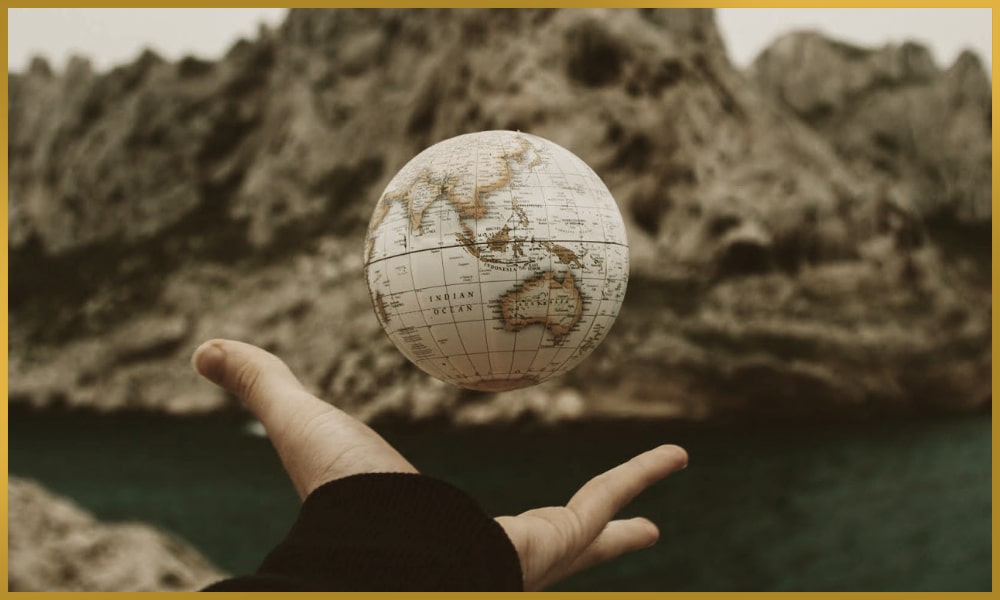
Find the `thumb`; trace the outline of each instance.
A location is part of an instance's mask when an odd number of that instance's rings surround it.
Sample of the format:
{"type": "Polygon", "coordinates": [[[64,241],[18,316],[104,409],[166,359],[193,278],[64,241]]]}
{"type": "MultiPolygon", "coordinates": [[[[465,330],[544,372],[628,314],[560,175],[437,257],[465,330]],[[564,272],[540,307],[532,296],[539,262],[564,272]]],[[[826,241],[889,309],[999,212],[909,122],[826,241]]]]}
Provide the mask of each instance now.
{"type": "Polygon", "coordinates": [[[203,343],[192,356],[193,366],[198,373],[238,396],[263,425],[299,494],[303,499],[317,487],[326,481],[358,473],[373,472],[416,472],[415,468],[380,436],[358,420],[309,393],[285,364],[273,354],[246,343],[217,339],[203,343]]]}
{"type": "Polygon", "coordinates": [[[197,348],[192,357],[192,363],[196,371],[202,376],[237,396],[261,422],[269,432],[281,430],[291,418],[299,419],[330,410],[330,406],[308,393],[300,382],[284,362],[276,356],[258,347],[241,342],[219,339],[214,339],[206,342],[197,348]]]}

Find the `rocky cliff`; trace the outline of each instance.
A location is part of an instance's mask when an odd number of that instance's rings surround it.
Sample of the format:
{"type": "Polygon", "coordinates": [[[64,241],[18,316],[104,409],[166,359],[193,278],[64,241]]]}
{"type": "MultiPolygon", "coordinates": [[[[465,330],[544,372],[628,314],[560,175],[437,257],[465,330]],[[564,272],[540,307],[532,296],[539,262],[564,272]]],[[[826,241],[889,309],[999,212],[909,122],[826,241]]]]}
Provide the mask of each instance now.
{"type": "Polygon", "coordinates": [[[989,226],[991,214],[991,83],[977,55],[964,51],[948,69],[939,69],[927,49],[913,42],[868,50],[825,38],[814,32],[798,32],[781,37],[758,57],[750,69],[750,75],[767,97],[788,108],[831,142],[841,159],[870,177],[881,178],[893,194],[914,208],[933,225],[942,220],[956,220],[966,225],[989,226]]]}
{"type": "Polygon", "coordinates": [[[8,591],[195,591],[225,576],[189,545],[148,525],[137,523],[102,523],[67,499],[54,495],[33,481],[8,477],[8,511],[13,517],[8,521],[8,591]]]}
{"type": "Polygon", "coordinates": [[[990,254],[984,236],[990,212],[990,90],[978,61],[968,55],[944,72],[926,63],[926,52],[910,45],[886,55],[813,38],[802,51],[783,39],[760,59],[749,77],[731,67],[710,10],[293,10],[279,28],[238,43],[217,63],[188,58],[172,64],[150,53],[107,73],[94,73],[82,58],[56,74],[40,60],[26,73],[9,75],[10,402],[23,405],[158,409],[183,413],[217,409],[233,403],[189,372],[188,357],[199,341],[219,335],[256,343],[281,355],[314,391],[365,419],[388,415],[476,422],[535,415],[543,419],[635,415],[699,418],[973,410],[990,405],[990,254]],[[397,169],[425,146],[460,133],[497,128],[519,129],[556,141],[584,159],[602,176],[622,208],[632,249],[633,276],[620,319],[602,346],[576,372],[534,388],[500,395],[464,392],[432,380],[407,363],[380,331],[363,282],[361,257],[364,228],[378,195],[397,169]]]}

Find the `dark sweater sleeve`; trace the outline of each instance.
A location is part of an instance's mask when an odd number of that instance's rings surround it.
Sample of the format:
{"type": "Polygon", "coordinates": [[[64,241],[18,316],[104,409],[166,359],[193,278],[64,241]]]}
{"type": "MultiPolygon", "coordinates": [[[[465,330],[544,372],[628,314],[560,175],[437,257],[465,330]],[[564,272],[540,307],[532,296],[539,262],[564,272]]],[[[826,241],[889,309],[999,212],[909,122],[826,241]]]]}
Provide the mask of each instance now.
{"type": "Polygon", "coordinates": [[[505,531],[466,494],[443,481],[422,475],[402,473],[360,474],[328,482],[314,491],[304,502],[299,516],[286,538],[266,557],[256,574],[224,580],[207,587],[205,591],[517,591],[523,586],[519,558],[505,531]]]}

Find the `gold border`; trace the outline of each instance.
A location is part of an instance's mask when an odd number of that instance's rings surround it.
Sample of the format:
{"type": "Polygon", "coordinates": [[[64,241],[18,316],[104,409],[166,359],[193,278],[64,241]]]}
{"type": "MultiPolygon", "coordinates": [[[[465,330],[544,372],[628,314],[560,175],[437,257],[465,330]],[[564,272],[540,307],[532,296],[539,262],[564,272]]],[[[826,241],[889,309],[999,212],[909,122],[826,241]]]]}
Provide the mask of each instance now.
{"type": "MultiPolygon", "coordinates": [[[[300,2],[293,7],[427,8],[450,8],[465,7],[488,8],[569,7],[582,8],[595,7],[750,8],[755,7],[802,8],[802,2],[772,1],[759,4],[745,1],[687,2],[634,2],[603,0],[551,0],[547,2],[501,1],[398,1],[392,2],[364,2],[354,1],[300,2]]],[[[856,0],[818,3],[807,8],[940,8],[942,3],[885,1],[875,3],[856,0]]],[[[230,2],[215,2],[208,6],[203,3],[179,2],[167,5],[159,3],[149,4],[141,8],[274,7],[292,8],[293,6],[261,2],[234,3],[230,2]]],[[[8,226],[8,185],[3,188],[3,282],[6,289],[9,283],[8,226]]],[[[9,325],[8,320],[8,297],[5,293],[3,300],[3,352],[6,359],[0,369],[0,377],[9,395],[8,364],[9,325]]],[[[669,593],[672,599],[732,597],[736,593],[716,592],[692,593],[669,593]]],[[[914,596],[906,592],[879,593],[862,592],[849,594],[855,598],[878,598],[882,600],[914,596]]],[[[991,269],[994,283],[997,275],[995,238],[997,234],[998,218],[994,212],[991,218],[991,256],[994,260],[991,269]]],[[[993,2],[967,0],[948,4],[947,8],[993,8],[993,2]]],[[[3,149],[5,159],[2,168],[4,182],[8,182],[8,122],[5,118],[2,128],[6,143],[3,149]]],[[[792,594],[798,598],[829,598],[844,595],[840,593],[799,592],[792,594]]],[[[56,2],[44,6],[51,7],[91,8],[95,6],[78,2],[56,2]]],[[[546,598],[574,598],[584,594],[575,592],[544,592],[546,598]]],[[[629,597],[661,598],[669,592],[630,592],[629,597]]],[[[996,336],[999,326],[992,320],[992,364],[996,366],[996,336]]],[[[621,592],[589,592],[585,596],[596,598],[617,598],[621,592]]],[[[36,8],[35,2],[9,2],[6,8],[36,8]]],[[[337,596],[358,597],[394,597],[389,593],[348,594],[337,596]]],[[[31,597],[59,597],[69,594],[64,592],[36,592],[31,597]]],[[[137,8],[134,3],[106,2],[98,6],[137,8]]],[[[992,588],[997,588],[997,556],[993,552],[992,588]]],[[[995,123],[990,123],[993,140],[992,168],[996,169],[995,123]]],[[[415,592],[405,594],[409,597],[439,598],[441,594],[415,592]]],[[[997,527],[997,508],[992,504],[992,534],[995,541],[997,527]]],[[[8,573],[8,551],[6,543],[2,551],[5,580],[8,573]]],[[[8,99],[8,81],[4,78],[2,103],[6,112],[8,99]]],[[[523,593],[490,593],[488,597],[523,597],[523,593]]],[[[748,592],[737,595],[764,597],[773,595],[767,592],[748,592]]],[[[257,593],[255,597],[282,598],[282,593],[257,593]]],[[[309,593],[297,595],[301,597],[329,598],[328,594],[309,593]]],[[[3,414],[5,439],[9,439],[8,431],[8,411],[3,414]]],[[[995,284],[991,284],[991,310],[996,307],[995,284]]],[[[990,596],[989,592],[963,593],[963,597],[990,596]]],[[[6,479],[2,502],[5,514],[8,500],[6,479]]],[[[9,474],[8,448],[5,443],[2,453],[9,474]]],[[[223,597],[246,597],[245,593],[221,593],[223,597]]],[[[991,448],[994,465],[997,457],[997,447],[994,441],[991,448]]],[[[992,26],[995,31],[999,18],[995,11],[992,15],[992,26]]],[[[992,39],[992,58],[996,57],[997,40],[992,39]]],[[[991,82],[996,73],[995,60],[991,60],[991,82]]],[[[2,526],[5,540],[9,531],[6,518],[2,526]]],[[[9,17],[4,13],[3,20],[6,38],[9,17]]],[[[931,597],[952,597],[944,592],[934,592],[931,597]]],[[[157,597],[171,597],[181,595],[174,593],[160,593],[157,597]]],[[[140,597],[141,593],[117,593],[119,595],[140,597]]],[[[995,94],[992,99],[993,113],[998,108],[995,94]]],[[[992,380],[993,396],[997,390],[997,381],[992,380]]],[[[992,186],[994,197],[998,187],[994,179],[992,186]]],[[[998,418],[994,415],[992,419],[994,432],[998,418]]],[[[470,596],[487,597],[486,593],[475,593],[470,596]]]]}
{"type": "MultiPolygon", "coordinates": [[[[189,1],[168,4],[156,3],[140,6],[127,2],[106,2],[96,5],[79,2],[56,2],[43,4],[45,8],[214,8],[218,7],[235,8],[313,8],[317,7],[342,8],[622,8],[649,7],[680,8],[941,8],[992,8],[995,3],[984,0],[964,0],[952,3],[932,2],[926,0],[918,2],[883,1],[877,2],[867,2],[860,0],[821,2],[804,7],[802,2],[780,1],[755,2],[747,0],[726,0],[710,2],[688,1],[669,2],[665,1],[585,0],[550,0],[543,2],[534,2],[511,0],[473,1],[467,0],[406,0],[384,1],[341,0],[313,1],[308,0],[289,5],[264,2],[195,2],[189,1]]],[[[6,8],[40,8],[37,3],[22,0],[8,3],[6,8]]]]}
{"type": "MultiPolygon", "coordinates": [[[[996,396],[997,381],[992,372],[996,370],[997,360],[997,324],[995,318],[995,309],[997,305],[996,283],[997,277],[997,250],[996,243],[998,218],[995,212],[991,212],[991,396],[996,396]]],[[[991,589],[997,590],[997,558],[995,544],[997,529],[997,508],[991,497],[992,527],[991,536],[992,558],[991,589]]],[[[991,117],[991,144],[992,148],[991,163],[992,173],[996,172],[997,160],[996,123],[991,117]]],[[[997,417],[995,413],[991,413],[992,418],[991,435],[991,445],[992,467],[997,464],[997,448],[995,440],[997,417]]],[[[991,84],[995,80],[996,70],[997,42],[996,35],[991,35],[991,84]]],[[[992,32],[995,33],[1000,16],[994,9],[991,13],[992,21],[992,32]]],[[[991,186],[992,190],[991,207],[993,198],[997,197],[998,186],[996,178],[992,177],[991,186]]],[[[991,113],[997,110],[997,99],[994,92],[991,98],[991,113]]],[[[991,484],[992,494],[996,494],[996,480],[991,467],[991,484]]]]}
{"type": "MultiPolygon", "coordinates": [[[[9,394],[8,368],[9,360],[8,346],[9,342],[8,309],[9,296],[6,292],[3,297],[3,309],[0,313],[3,324],[3,347],[4,360],[0,371],[5,391],[5,399],[9,394]]],[[[3,286],[5,290],[9,290],[8,239],[8,185],[5,185],[2,192],[4,209],[2,213],[3,225],[2,229],[3,275],[3,286]]],[[[8,184],[9,147],[8,124],[8,119],[5,118],[2,125],[3,135],[5,142],[3,149],[4,160],[2,166],[3,180],[8,184]]],[[[3,557],[3,568],[4,580],[8,579],[8,544],[5,543],[2,551],[3,557]]],[[[4,78],[3,83],[2,103],[6,114],[8,99],[8,79],[4,78]]],[[[8,504],[7,479],[3,483],[4,492],[2,497],[3,511],[6,516],[8,504]]],[[[9,440],[8,417],[8,410],[3,412],[3,421],[5,436],[5,442],[9,440]]],[[[5,468],[9,474],[8,444],[5,443],[2,451],[5,468]]],[[[5,517],[2,527],[4,540],[8,540],[8,521],[5,517]]],[[[3,15],[4,32],[6,37],[8,18],[6,11],[3,15]]],[[[4,56],[6,61],[7,50],[5,46],[4,56]]]]}

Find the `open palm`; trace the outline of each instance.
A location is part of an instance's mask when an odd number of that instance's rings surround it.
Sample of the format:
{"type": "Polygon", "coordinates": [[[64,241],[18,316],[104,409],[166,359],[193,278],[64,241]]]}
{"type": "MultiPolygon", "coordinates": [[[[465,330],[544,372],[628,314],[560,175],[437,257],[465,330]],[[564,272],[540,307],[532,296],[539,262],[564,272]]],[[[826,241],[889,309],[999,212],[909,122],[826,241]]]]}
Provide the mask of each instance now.
{"type": "MultiPolygon", "coordinates": [[[[214,340],[202,344],[192,357],[195,368],[202,375],[238,396],[262,423],[300,497],[304,499],[319,486],[331,480],[362,473],[397,472],[417,473],[416,469],[375,431],[351,416],[310,394],[281,360],[260,348],[236,341],[214,340]]],[[[652,545],[658,538],[657,526],[643,518],[614,520],[614,516],[636,495],[665,476],[687,465],[686,451],[676,446],[664,445],[644,453],[590,480],[563,506],[532,509],[516,516],[496,517],[516,549],[520,560],[525,590],[540,590],[574,573],[626,553],[652,545]]]]}

